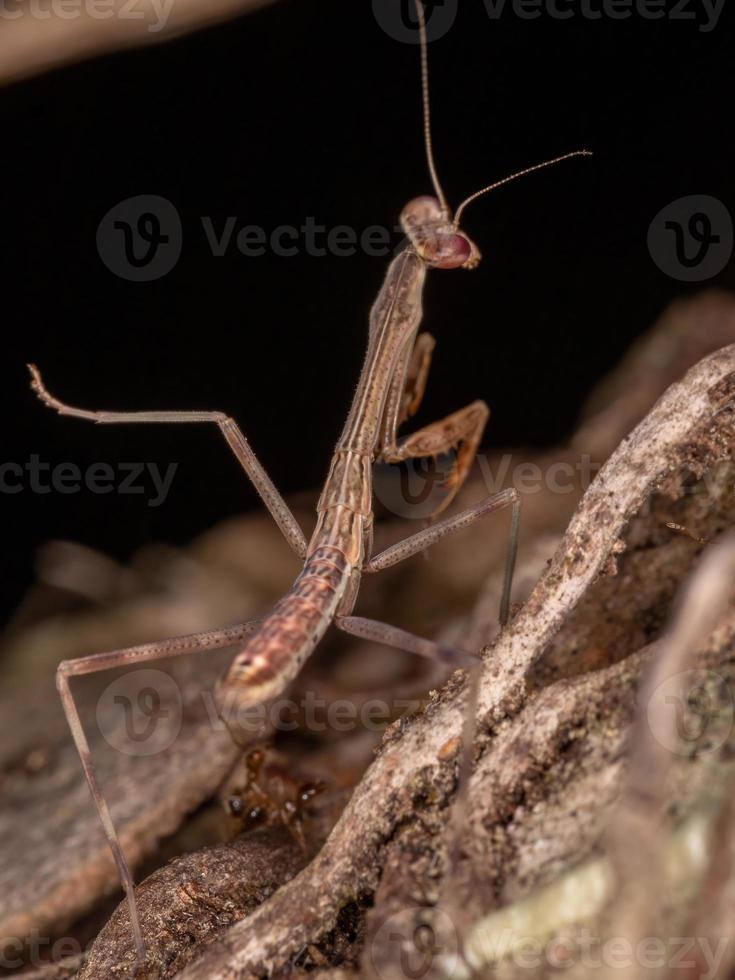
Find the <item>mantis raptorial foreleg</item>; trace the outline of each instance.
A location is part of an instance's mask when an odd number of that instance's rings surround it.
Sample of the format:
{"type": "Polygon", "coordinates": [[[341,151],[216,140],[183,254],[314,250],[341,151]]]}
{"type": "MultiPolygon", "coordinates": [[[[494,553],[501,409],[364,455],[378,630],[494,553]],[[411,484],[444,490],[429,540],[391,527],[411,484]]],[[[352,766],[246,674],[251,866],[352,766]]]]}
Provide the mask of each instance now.
{"type": "MultiPolygon", "coordinates": [[[[463,485],[470,471],[489,416],[489,409],[483,401],[476,401],[439,421],[426,426],[397,444],[396,433],[399,426],[417,410],[424,394],[435,340],[427,333],[419,335],[409,359],[405,355],[393,378],[385,412],[382,437],[383,442],[379,458],[386,463],[397,463],[416,458],[433,458],[456,448],[457,457],[449,477],[444,483],[448,490],[430,517],[430,521],[447,508],[463,485]]],[[[520,501],[515,490],[511,489],[487,498],[434,528],[430,527],[412,536],[369,560],[364,570],[370,572],[386,568],[428,547],[445,536],[470,524],[494,510],[512,503],[513,511],[499,618],[502,626],[508,619],[512,580],[517,550],[520,514],[520,501]]]]}
{"type": "Polygon", "coordinates": [[[458,454],[449,475],[441,484],[448,489],[430,517],[435,517],[449,506],[465,481],[473,464],[490,411],[484,401],[477,401],[449,415],[416,431],[398,443],[394,441],[381,449],[379,460],[388,463],[399,463],[412,459],[437,457],[456,449],[458,454]]]}
{"type": "Polygon", "coordinates": [[[432,356],[436,343],[435,338],[425,331],[418,336],[412,352],[406,373],[398,417],[399,426],[414,415],[418,410],[424,396],[430,368],[432,356]]]}
{"type": "MultiPolygon", "coordinates": [[[[382,442],[379,459],[387,463],[397,463],[416,458],[434,458],[452,450],[457,450],[457,457],[449,476],[443,483],[447,491],[429,518],[429,523],[448,507],[469,475],[490,411],[484,401],[477,401],[450,415],[415,432],[398,444],[396,437],[397,430],[403,422],[417,411],[424,394],[435,340],[429,333],[419,335],[409,359],[405,354],[393,377],[383,421],[382,442]]],[[[427,548],[446,535],[463,528],[496,509],[512,504],[513,510],[499,616],[501,626],[508,622],[511,590],[518,543],[520,512],[520,500],[516,491],[511,489],[489,497],[436,527],[429,527],[370,559],[363,570],[372,572],[388,567],[427,548]]]]}
{"type": "Polygon", "coordinates": [[[66,717],[83,767],[90,791],[98,811],[108,843],[112,852],[129,906],[134,939],[138,955],[142,960],[145,949],[138,916],[132,875],[99,782],[88,742],[70,686],[71,677],[103,671],[123,666],[137,665],[146,661],[177,657],[195,652],[220,649],[240,642],[257,628],[258,620],[228,627],[83,657],[61,662],[57,670],[56,680],[66,717]]]}
{"type": "Polygon", "coordinates": [[[381,433],[376,455],[377,461],[393,464],[420,458],[434,458],[457,449],[457,456],[449,475],[443,482],[446,492],[430,517],[431,521],[449,506],[465,481],[471,468],[489,416],[489,409],[484,401],[477,401],[445,417],[418,430],[399,442],[397,436],[398,428],[418,410],[425,391],[435,342],[433,336],[425,332],[418,336],[412,350],[404,351],[392,378],[384,411],[381,433]]]}
{"type": "Polygon", "coordinates": [[[307,542],[303,532],[295,518],[251,448],[247,440],[234,420],[222,412],[178,411],[123,412],[92,411],[69,406],[51,395],[46,388],[36,365],[29,364],[29,368],[32,375],[32,387],[43,403],[60,414],[83,419],[99,424],[162,423],[190,423],[215,422],[292,549],[300,559],[306,558],[307,542]]]}

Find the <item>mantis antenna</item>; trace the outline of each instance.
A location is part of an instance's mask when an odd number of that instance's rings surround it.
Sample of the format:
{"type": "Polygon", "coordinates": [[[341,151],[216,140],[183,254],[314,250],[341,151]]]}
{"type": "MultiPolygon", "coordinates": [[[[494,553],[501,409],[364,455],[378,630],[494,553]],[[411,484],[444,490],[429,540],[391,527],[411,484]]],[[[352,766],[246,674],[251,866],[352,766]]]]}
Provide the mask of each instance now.
{"type": "Polygon", "coordinates": [[[584,149],[570,152],[543,162],[530,166],[493,183],[475,192],[462,202],[457,209],[454,219],[454,224],[457,228],[462,214],[468,205],[485,194],[503,185],[533,172],[556,164],[574,157],[593,155],[591,151],[584,149]]]}
{"type": "Polygon", "coordinates": [[[428,168],[434,189],[442,210],[449,216],[450,209],[439,180],[433,153],[433,145],[431,131],[431,115],[429,81],[428,54],[425,13],[422,0],[416,0],[416,6],[419,24],[421,61],[421,76],[423,111],[424,139],[428,168]]]}
{"type": "MultiPolygon", "coordinates": [[[[431,127],[431,114],[428,57],[428,47],[425,12],[422,0],[415,0],[419,26],[421,62],[421,79],[423,110],[424,139],[427,163],[431,181],[442,211],[449,217],[451,211],[439,179],[434,157],[431,127]]],[[[453,223],[455,228],[459,227],[460,219],[466,207],[480,197],[510,182],[526,175],[574,157],[591,156],[591,151],[583,149],[570,152],[546,161],[527,167],[500,180],[494,182],[473,193],[460,204],[455,213],[453,223]]]]}

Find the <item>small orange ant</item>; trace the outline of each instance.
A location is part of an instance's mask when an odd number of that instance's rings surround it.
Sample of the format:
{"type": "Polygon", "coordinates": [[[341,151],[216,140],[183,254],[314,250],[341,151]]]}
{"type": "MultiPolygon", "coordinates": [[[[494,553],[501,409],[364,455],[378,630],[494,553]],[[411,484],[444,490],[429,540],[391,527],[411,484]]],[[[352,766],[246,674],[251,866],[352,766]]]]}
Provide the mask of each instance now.
{"type": "Polygon", "coordinates": [[[262,749],[254,749],[247,753],[245,759],[246,779],[243,787],[235,789],[226,800],[226,811],[234,821],[238,833],[246,832],[259,826],[280,824],[288,830],[304,852],[308,850],[303,826],[308,813],[308,804],[327,788],[323,781],[297,783],[285,769],[272,759],[266,765],[266,752],[262,749]]]}

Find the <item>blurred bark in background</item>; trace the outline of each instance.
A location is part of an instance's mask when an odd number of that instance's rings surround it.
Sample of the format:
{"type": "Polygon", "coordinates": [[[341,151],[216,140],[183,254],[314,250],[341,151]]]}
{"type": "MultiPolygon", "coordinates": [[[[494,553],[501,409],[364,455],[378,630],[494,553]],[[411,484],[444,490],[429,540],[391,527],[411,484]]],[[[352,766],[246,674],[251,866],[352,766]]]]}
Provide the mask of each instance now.
{"type": "Polygon", "coordinates": [[[25,0],[5,0],[0,11],[0,85],[44,72],[55,67],[119,49],[158,43],[262,7],[274,0],[132,0],[25,0]]]}

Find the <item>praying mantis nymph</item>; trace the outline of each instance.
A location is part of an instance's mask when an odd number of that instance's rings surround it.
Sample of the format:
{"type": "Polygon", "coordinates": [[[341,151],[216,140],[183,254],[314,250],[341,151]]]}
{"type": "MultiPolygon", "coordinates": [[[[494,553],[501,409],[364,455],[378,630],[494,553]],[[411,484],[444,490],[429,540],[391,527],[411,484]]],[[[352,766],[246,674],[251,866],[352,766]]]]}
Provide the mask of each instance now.
{"type": "Polygon", "coordinates": [[[473,269],[482,259],[478,248],[459,226],[465,207],[485,193],[521,176],[572,157],[590,155],[586,150],[574,151],[523,170],[479,190],[464,201],[452,215],[437,176],[431,138],[426,31],[423,5],[416,0],[420,31],[421,71],[425,149],[435,197],[420,196],[405,206],[400,218],[408,243],[392,261],[370,314],[368,347],[356,391],[317,506],[317,525],[309,542],[233,419],[219,412],[116,412],[83,410],[64,404],[49,393],[36,366],[30,365],[33,388],[44,403],[61,414],[100,423],[216,423],[290,545],[305,565],[291,588],[262,620],[62,662],[57,669],[57,683],[70,728],[127,896],[138,959],[145,959],[145,945],[136,904],[133,879],[97,776],[88,744],[70,687],[72,677],[121,666],[233,645],[240,647],[216,689],[220,710],[246,708],[278,696],[297,674],[331,623],[350,634],[465,668],[478,663],[475,655],[440,645],[387,624],[352,615],[362,575],[386,569],[500,509],[512,507],[511,531],[500,610],[500,623],[507,622],[520,516],[520,498],[514,487],[491,495],[456,515],[438,521],[378,554],[371,555],[373,526],[372,465],[435,457],[457,449],[455,465],[442,487],[444,493],[431,518],[437,517],[452,502],[471,468],[490,411],[480,400],[398,441],[398,429],[416,411],[424,393],[434,341],[427,332],[417,336],[422,317],[422,290],[428,269],[473,269]]]}

